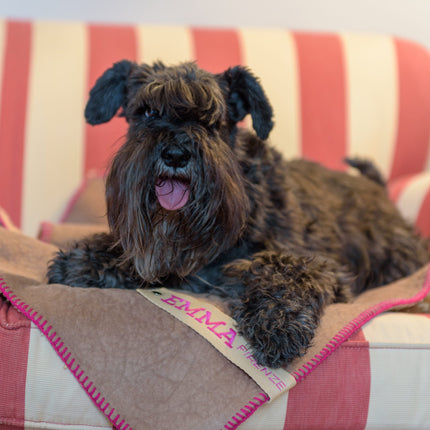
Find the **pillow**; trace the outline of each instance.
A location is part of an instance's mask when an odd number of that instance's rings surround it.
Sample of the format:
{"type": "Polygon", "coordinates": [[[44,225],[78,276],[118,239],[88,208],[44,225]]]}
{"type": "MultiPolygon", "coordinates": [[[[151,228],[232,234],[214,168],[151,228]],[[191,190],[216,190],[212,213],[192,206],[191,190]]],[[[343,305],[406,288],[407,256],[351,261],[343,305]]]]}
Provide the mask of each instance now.
{"type": "Polygon", "coordinates": [[[64,213],[60,219],[60,222],[75,223],[98,224],[107,224],[106,215],[105,190],[105,180],[103,176],[92,172],[83,182],[70,200],[64,213]]]}
{"type": "Polygon", "coordinates": [[[39,230],[38,239],[44,242],[52,244],[62,248],[66,247],[76,240],[79,240],[87,236],[97,233],[107,232],[109,230],[106,224],[73,223],[59,223],[59,224],[48,222],[42,222],[39,230]]]}
{"type": "Polygon", "coordinates": [[[105,180],[102,175],[92,172],[83,182],[70,200],[64,213],[60,219],[60,223],[54,223],[47,221],[41,223],[39,228],[38,239],[44,242],[52,244],[61,247],[66,247],[72,242],[89,235],[108,231],[106,215],[105,190],[105,180]]]}

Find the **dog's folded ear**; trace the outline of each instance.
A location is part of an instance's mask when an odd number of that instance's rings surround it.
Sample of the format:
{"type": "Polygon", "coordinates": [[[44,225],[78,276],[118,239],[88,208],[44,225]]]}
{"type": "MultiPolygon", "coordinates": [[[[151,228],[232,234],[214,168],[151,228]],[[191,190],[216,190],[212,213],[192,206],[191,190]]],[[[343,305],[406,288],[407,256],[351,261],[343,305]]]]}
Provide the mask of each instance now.
{"type": "Polygon", "coordinates": [[[228,105],[228,113],[231,120],[235,122],[241,121],[247,114],[251,114],[254,129],[259,137],[263,140],[267,138],[273,126],[273,113],[272,108],[258,80],[248,69],[241,66],[237,66],[227,70],[222,77],[228,82],[229,92],[227,101],[228,105]]]}
{"type": "Polygon", "coordinates": [[[108,122],[116,113],[121,106],[125,108],[127,82],[133,63],[127,60],[123,60],[116,63],[110,68],[105,71],[102,76],[100,76],[91,90],[85,110],[85,118],[89,124],[94,125],[108,122]]]}

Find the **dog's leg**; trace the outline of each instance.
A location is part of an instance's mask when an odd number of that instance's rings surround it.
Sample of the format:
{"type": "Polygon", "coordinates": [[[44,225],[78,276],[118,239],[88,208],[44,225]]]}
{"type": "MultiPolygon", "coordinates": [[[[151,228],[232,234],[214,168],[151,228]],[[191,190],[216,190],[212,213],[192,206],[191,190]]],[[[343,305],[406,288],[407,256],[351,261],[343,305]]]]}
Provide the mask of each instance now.
{"type": "Polygon", "coordinates": [[[304,354],[310,345],[325,305],[338,301],[348,301],[351,297],[350,289],[351,277],[334,262],[314,257],[300,257],[269,251],[256,254],[251,260],[237,260],[227,266],[225,272],[232,282],[245,286],[239,300],[232,300],[232,313],[240,333],[249,341],[254,351],[254,356],[259,364],[272,367],[279,367],[304,354]]]}
{"type": "Polygon", "coordinates": [[[102,233],[90,237],[77,242],[72,248],[65,251],[60,250],[56,256],[50,263],[48,270],[48,277],[49,283],[57,283],[77,287],[118,288],[138,288],[141,283],[135,275],[132,265],[125,263],[121,264],[121,257],[122,251],[110,234],[102,233]]]}

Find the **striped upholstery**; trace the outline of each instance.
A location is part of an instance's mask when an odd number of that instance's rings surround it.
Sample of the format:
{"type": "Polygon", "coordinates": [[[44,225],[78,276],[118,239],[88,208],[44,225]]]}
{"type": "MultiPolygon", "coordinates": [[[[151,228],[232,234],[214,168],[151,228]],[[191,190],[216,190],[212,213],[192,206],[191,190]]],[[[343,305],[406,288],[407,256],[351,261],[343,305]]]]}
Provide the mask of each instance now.
{"type": "Polygon", "coordinates": [[[83,429],[94,429],[103,430],[112,428],[105,416],[94,404],[58,356],[47,340],[33,323],[8,304],[0,299],[0,364],[0,430],[29,429],[35,428],[66,429],[78,430],[83,429]]]}
{"type": "Polygon", "coordinates": [[[349,429],[353,430],[370,429],[428,429],[430,421],[430,409],[428,405],[428,385],[430,381],[430,375],[427,371],[430,355],[430,320],[427,316],[387,313],[375,318],[345,342],[336,353],[285,395],[257,410],[253,416],[239,428],[245,430],[349,429]],[[350,371],[352,362],[355,370],[350,371]]]}
{"type": "MultiPolygon", "coordinates": [[[[196,60],[200,66],[216,73],[236,64],[247,64],[260,77],[274,107],[276,125],[270,139],[287,157],[304,156],[321,162],[330,167],[344,169],[342,160],[345,155],[362,155],[374,160],[390,181],[401,180],[396,197],[405,207],[404,193],[409,195],[415,183],[413,175],[429,169],[430,103],[430,56],[425,49],[408,41],[381,35],[329,34],[302,33],[276,29],[254,29],[248,28],[221,30],[183,27],[119,26],[88,25],[84,23],[0,21],[0,204],[9,214],[12,220],[28,234],[34,235],[41,220],[58,221],[69,197],[88,173],[95,169],[105,169],[113,152],[119,145],[125,130],[124,119],[116,118],[106,125],[91,127],[85,124],[82,115],[89,89],[100,74],[115,61],[126,57],[141,62],[151,62],[157,59],[170,63],[186,60],[196,60]]],[[[430,234],[430,228],[421,214],[422,207],[430,207],[428,188],[421,186],[411,215],[423,231],[430,234]]],[[[424,175],[420,183],[430,184],[429,176],[424,175]]]]}
{"type": "MultiPolygon", "coordinates": [[[[427,365],[430,361],[430,320],[429,316],[394,313],[387,313],[373,319],[338,348],[335,354],[321,364],[295,387],[271,403],[263,405],[238,428],[245,430],[350,429],[356,430],[373,429],[429,429],[430,417],[429,398],[430,376],[427,365]]],[[[0,301],[0,345],[13,345],[14,347],[0,348],[0,430],[37,429],[105,430],[112,428],[105,416],[93,403],[36,326],[8,305],[0,301]]],[[[236,426],[227,422],[222,429],[231,430],[236,426]]]]}
{"type": "MultiPolygon", "coordinates": [[[[430,56],[425,49],[408,41],[381,35],[297,33],[279,29],[209,29],[182,27],[124,26],[91,25],[84,23],[0,21],[0,208],[0,224],[14,224],[34,236],[42,220],[58,221],[74,191],[91,172],[104,170],[125,133],[125,122],[119,118],[95,128],[85,125],[82,114],[89,89],[101,73],[115,61],[126,57],[140,62],[196,60],[201,67],[217,73],[234,64],[247,64],[260,77],[275,110],[276,126],[270,140],[288,157],[302,156],[319,161],[332,168],[343,169],[342,158],[349,154],[365,156],[374,160],[389,180],[391,195],[403,212],[426,234],[430,234],[430,56]]],[[[330,429],[337,428],[427,428],[430,421],[428,402],[430,347],[430,319],[420,315],[386,314],[374,319],[345,343],[327,360],[288,393],[277,400],[258,409],[240,428],[251,430],[274,430],[306,428],[330,429]]],[[[0,302],[0,344],[9,348],[0,348],[0,387],[10,387],[0,390],[0,430],[21,428],[108,429],[112,426],[85,394],[37,329],[7,304],[0,302]]]]}

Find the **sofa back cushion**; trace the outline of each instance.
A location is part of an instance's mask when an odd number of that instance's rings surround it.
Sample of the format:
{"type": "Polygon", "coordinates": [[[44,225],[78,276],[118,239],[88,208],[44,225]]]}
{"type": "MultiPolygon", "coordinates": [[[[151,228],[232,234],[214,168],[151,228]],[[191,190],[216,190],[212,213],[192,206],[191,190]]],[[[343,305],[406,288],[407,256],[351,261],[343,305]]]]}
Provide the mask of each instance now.
{"type": "Polygon", "coordinates": [[[291,32],[284,29],[237,28],[233,29],[206,29],[190,27],[134,25],[123,26],[95,25],[82,22],[32,22],[0,21],[0,204],[9,214],[12,220],[27,233],[34,235],[41,220],[57,221],[74,191],[92,171],[105,171],[114,152],[123,141],[126,128],[125,119],[115,118],[108,123],[94,127],[85,124],[83,113],[89,90],[100,75],[115,62],[124,58],[150,63],[159,59],[169,64],[194,59],[201,67],[215,73],[238,64],[247,65],[259,77],[274,107],[275,125],[269,140],[288,157],[304,156],[336,169],[345,169],[342,159],[348,155],[358,155],[373,159],[389,180],[427,170],[429,163],[430,111],[430,57],[426,49],[412,42],[385,35],[371,35],[291,32]]]}

